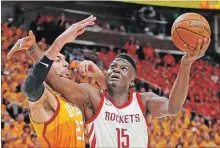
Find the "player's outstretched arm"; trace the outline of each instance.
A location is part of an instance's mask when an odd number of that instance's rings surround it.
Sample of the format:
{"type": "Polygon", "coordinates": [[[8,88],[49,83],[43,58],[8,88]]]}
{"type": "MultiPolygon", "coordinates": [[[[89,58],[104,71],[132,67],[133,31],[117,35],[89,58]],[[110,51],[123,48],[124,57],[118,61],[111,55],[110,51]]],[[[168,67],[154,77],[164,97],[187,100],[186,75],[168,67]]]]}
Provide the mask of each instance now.
{"type": "Polygon", "coordinates": [[[197,47],[195,51],[190,51],[187,47],[186,45],[185,45],[187,53],[182,58],[180,66],[179,73],[170,93],[169,99],[168,99],[164,97],[159,97],[158,95],[151,93],[145,93],[141,94],[141,98],[145,101],[144,103],[145,107],[149,110],[150,114],[155,117],[161,117],[171,115],[176,115],[181,109],[186,99],[188,91],[190,75],[190,71],[192,63],[198,59],[203,56],[208,47],[210,43],[210,40],[206,39],[203,40],[205,41],[198,40],[197,45],[197,47]]]}
{"type": "Polygon", "coordinates": [[[91,25],[93,25],[96,18],[92,17],[90,17],[80,22],[73,25],[63,33],[54,41],[53,45],[49,48],[48,52],[44,55],[42,51],[38,50],[37,51],[37,46],[33,46],[33,42],[32,42],[32,46],[30,46],[31,43],[29,40],[31,40],[31,33],[33,37],[33,35],[31,31],[30,33],[30,37],[28,37],[23,40],[22,40],[13,47],[8,56],[11,57],[16,51],[21,50],[27,49],[30,56],[42,66],[45,68],[44,75],[48,76],[47,75],[49,72],[49,75],[46,80],[50,85],[53,89],[59,92],[68,100],[73,103],[77,103],[81,104],[81,103],[86,101],[82,99],[86,99],[87,102],[88,100],[88,96],[89,96],[85,88],[84,90],[81,86],[76,83],[68,79],[62,78],[61,77],[57,75],[56,71],[52,68],[51,68],[53,61],[60,51],[65,44],[75,39],[76,37],[84,32],[86,26],[91,25]],[[30,43],[30,44],[25,44],[25,46],[20,46],[23,44],[22,42],[30,43]],[[31,50],[26,46],[31,47],[33,47],[31,50]],[[39,61],[38,62],[39,59],[41,57],[43,58],[39,61]]]}

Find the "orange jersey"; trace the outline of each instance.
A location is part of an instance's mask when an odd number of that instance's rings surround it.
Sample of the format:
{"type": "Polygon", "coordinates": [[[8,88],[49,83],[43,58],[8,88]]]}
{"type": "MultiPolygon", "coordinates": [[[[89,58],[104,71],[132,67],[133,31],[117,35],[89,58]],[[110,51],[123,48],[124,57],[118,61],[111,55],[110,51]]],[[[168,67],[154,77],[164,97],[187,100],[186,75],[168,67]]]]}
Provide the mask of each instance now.
{"type": "Polygon", "coordinates": [[[35,130],[42,147],[49,147],[53,148],[64,147],[73,148],[78,147],[82,148],[85,147],[84,134],[84,127],[83,116],[82,112],[78,107],[74,106],[69,103],[63,98],[57,94],[54,93],[56,97],[58,104],[57,108],[54,114],[51,119],[47,122],[43,123],[37,123],[35,122],[30,118],[32,124],[35,130]]]}

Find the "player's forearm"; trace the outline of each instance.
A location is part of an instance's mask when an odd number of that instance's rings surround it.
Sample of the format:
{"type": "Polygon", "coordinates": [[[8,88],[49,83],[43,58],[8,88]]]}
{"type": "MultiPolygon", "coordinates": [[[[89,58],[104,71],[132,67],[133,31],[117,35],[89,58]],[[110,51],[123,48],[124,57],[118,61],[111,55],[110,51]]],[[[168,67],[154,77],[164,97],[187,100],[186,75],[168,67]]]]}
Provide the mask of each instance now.
{"type": "Polygon", "coordinates": [[[58,55],[65,44],[60,38],[59,40],[59,36],[53,43],[46,53],[46,56],[51,60],[55,60],[57,56],[58,55]]]}
{"type": "Polygon", "coordinates": [[[95,74],[94,77],[98,84],[101,88],[102,90],[106,90],[107,89],[105,79],[106,77],[103,72],[99,69],[95,74]]]}
{"type": "Polygon", "coordinates": [[[175,114],[179,112],[183,105],[186,99],[188,92],[189,83],[190,75],[191,64],[187,65],[185,65],[181,64],[180,67],[179,73],[175,82],[173,86],[169,97],[168,112],[172,114],[175,114]]]}

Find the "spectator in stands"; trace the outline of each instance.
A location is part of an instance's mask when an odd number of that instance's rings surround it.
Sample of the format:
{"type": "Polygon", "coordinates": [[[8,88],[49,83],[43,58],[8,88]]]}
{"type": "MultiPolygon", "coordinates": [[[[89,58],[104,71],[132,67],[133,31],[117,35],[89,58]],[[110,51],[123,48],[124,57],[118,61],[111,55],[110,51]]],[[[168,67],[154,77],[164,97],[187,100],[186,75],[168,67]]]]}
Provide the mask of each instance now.
{"type": "Polygon", "coordinates": [[[33,145],[28,137],[29,135],[25,133],[23,133],[21,137],[22,139],[17,141],[16,143],[16,147],[24,148],[28,148],[32,146],[33,145]]]}
{"type": "Polygon", "coordinates": [[[17,122],[16,120],[14,124],[15,124],[15,128],[16,127],[20,130],[18,131],[22,131],[25,124],[24,119],[24,115],[21,113],[20,113],[17,118],[17,122]]]}
{"type": "Polygon", "coordinates": [[[146,58],[148,59],[152,59],[154,56],[154,51],[152,47],[151,47],[149,43],[146,43],[145,48],[144,46],[143,52],[146,58]]]}
{"type": "Polygon", "coordinates": [[[32,143],[34,148],[40,148],[40,144],[37,138],[37,135],[35,133],[31,135],[31,143],[32,143]]]}
{"type": "Polygon", "coordinates": [[[217,146],[214,141],[210,140],[210,137],[208,133],[205,133],[205,135],[204,139],[199,146],[202,147],[216,147],[217,146]]]}
{"type": "Polygon", "coordinates": [[[26,125],[23,126],[23,133],[26,133],[29,137],[31,134],[31,130],[30,126],[26,124],[26,125]]]}
{"type": "Polygon", "coordinates": [[[14,121],[12,118],[9,122],[9,126],[4,128],[2,132],[2,137],[6,136],[7,139],[7,134],[10,134],[8,136],[12,137],[11,138],[11,139],[16,140],[18,139],[20,135],[19,134],[20,132],[18,128],[16,126],[15,128],[14,121]]]}
{"type": "Polygon", "coordinates": [[[166,66],[167,65],[172,66],[175,62],[175,61],[174,57],[170,54],[166,54],[163,59],[163,60],[166,66]]]}
{"type": "Polygon", "coordinates": [[[2,129],[3,129],[9,126],[9,122],[11,118],[8,112],[6,111],[5,110],[2,116],[2,121],[1,119],[2,124],[0,125],[2,125],[2,129]]]}

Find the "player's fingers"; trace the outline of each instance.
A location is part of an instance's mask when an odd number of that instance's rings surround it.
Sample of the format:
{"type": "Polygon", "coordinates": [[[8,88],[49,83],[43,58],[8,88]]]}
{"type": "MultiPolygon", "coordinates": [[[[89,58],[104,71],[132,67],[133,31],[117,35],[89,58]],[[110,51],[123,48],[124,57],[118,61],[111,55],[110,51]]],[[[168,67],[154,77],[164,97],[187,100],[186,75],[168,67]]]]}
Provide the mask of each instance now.
{"type": "Polygon", "coordinates": [[[77,36],[83,34],[85,32],[85,28],[81,28],[77,33],[77,36]]]}
{"type": "Polygon", "coordinates": [[[198,57],[202,57],[204,55],[204,51],[203,50],[199,50],[195,52],[195,56],[198,57]]]}
{"type": "Polygon", "coordinates": [[[85,73],[85,68],[86,64],[84,63],[80,66],[83,68],[81,69],[82,71],[81,73],[84,77],[85,73]]]}
{"type": "Polygon", "coordinates": [[[30,39],[29,35],[28,37],[23,38],[21,44],[20,42],[19,48],[25,48],[27,46],[28,42],[29,38],[30,39]]]}
{"type": "Polygon", "coordinates": [[[35,36],[31,30],[30,29],[29,34],[30,40],[34,40],[35,42],[35,36]]]}
{"type": "Polygon", "coordinates": [[[78,70],[78,71],[81,75],[82,71],[82,61],[79,65],[78,70]]]}
{"type": "Polygon", "coordinates": [[[198,39],[196,47],[196,50],[200,50],[203,44],[203,40],[199,39],[198,39]]]}
{"type": "Polygon", "coordinates": [[[204,41],[204,43],[201,49],[205,51],[207,50],[210,44],[211,40],[212,39],[209,39],[205,38],[204,41]]]}
{"type": "Polygon", "coordinates": [[[11,59],[11,58],[18,49],[19,47],[20,42],[19,44],[19,40],[20,41],[19,39],[16,43],[11,49],[7,55],[7,59],[11,59]]]}
{"type": "Polygon", "coordinates": [[[184,49],[185,47],[184,51],[185,51],[187,56],[189,56],[191,54],[191,50],[188,48],[187,44],[184,44],[184,49]]]}
{"type": "Polygon", "coordinates": [[[85,67],[85,73],[87,74],[89,70],[89,64],[90,63],[86,62],[85,67]]]}
{"type": "Polygon", "coordinates": [[[88,22],[81,24],[77,24],[74,26],[74,30],[77,30],[77,32],[81,30],[83,31],[83,29],[87,26],[96,24],[93,22],[88,22]]]}
{"type": "Polygon", "coordinates": [[[96,17],[95,17],[92,15],[87,18],[79,22],[78,24],[83,24],[87,22],[91,22],[96,20],[96,17]]]}
{"type": "Polygon", "coordinates": [[[84,75],[84,64],[85,66],[84,62],[84,61],[80,63],[79,68],[79,73],[82,75],[84,75]]]}
{"type": "Polygon", "coordinates": [[[82,28],[84,28],[88,26],[91,26],[95,24],[95,22],[85,22],[87,23],[83,23],[81,27],[82,28]]]}

